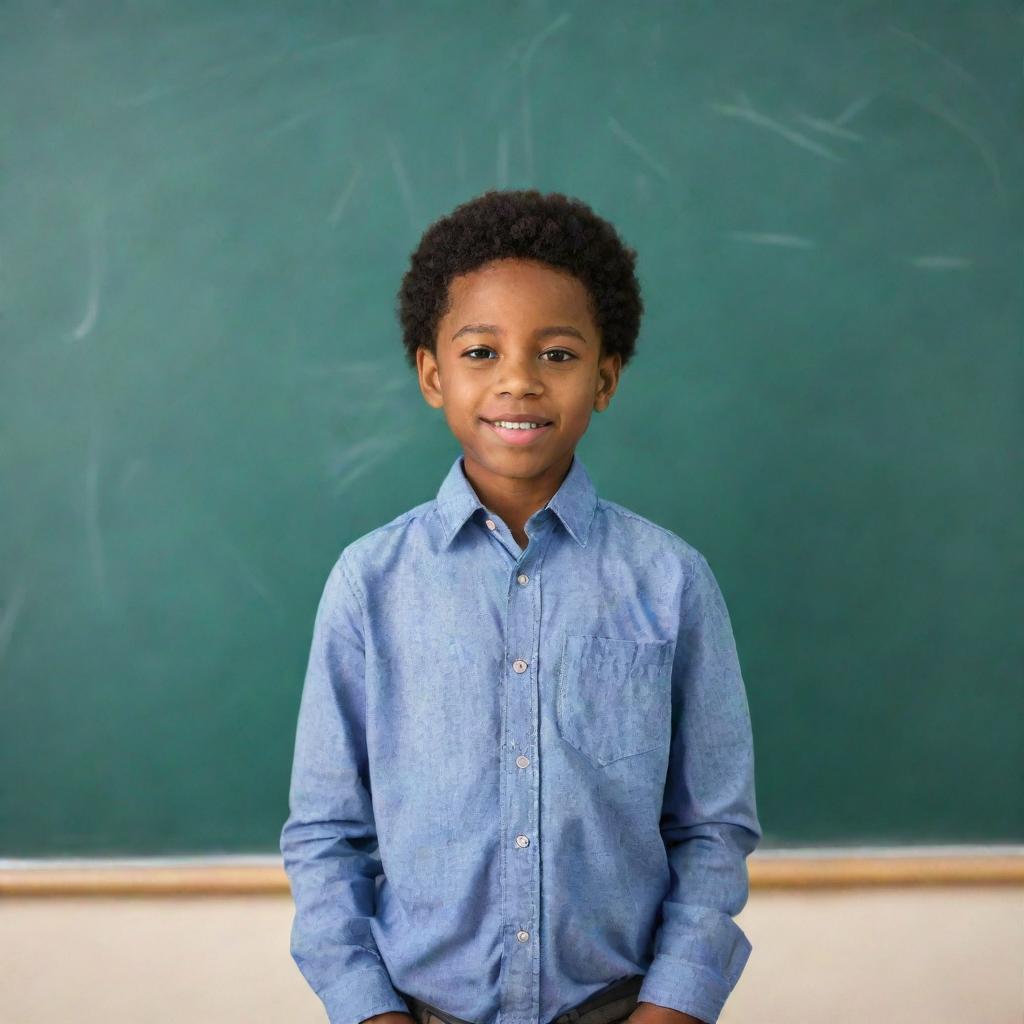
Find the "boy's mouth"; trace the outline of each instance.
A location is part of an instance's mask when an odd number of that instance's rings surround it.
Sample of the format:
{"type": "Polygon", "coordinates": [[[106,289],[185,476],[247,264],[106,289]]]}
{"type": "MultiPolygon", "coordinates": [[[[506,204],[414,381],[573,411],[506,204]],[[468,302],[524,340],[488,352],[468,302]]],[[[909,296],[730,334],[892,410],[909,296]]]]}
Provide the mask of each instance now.
{"type": "Polygon", "coordinates": [[[506,442],[515,445],[526,445],[544,436],[553,425],[550,421],[537,421],[518,423],[513,424],[512,421],[491,421],[481,418],[482,422],[492,430],[494,434],[506,442]]]}

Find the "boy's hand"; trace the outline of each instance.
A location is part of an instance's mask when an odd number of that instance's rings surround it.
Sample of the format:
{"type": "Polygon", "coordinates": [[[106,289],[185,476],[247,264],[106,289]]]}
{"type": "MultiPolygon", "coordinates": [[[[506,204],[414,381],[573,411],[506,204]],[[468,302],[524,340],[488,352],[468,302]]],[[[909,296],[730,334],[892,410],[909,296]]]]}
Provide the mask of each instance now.
{"type": "Polygon", "coordinates": [[[410,1015],[404,1012],[398,1011],[391,1011],[375,1015],[365,1019],[361,1024],[411,1024],[416,1024],[415,1019],[410,1015]]]}
{"type": "Polygon", "coordinates": [[[626,1024],[707,1024],[701,1019],[680,1011],[647,1002],[639,1002],[635,1010],[626,1020],[626,1024]]]}

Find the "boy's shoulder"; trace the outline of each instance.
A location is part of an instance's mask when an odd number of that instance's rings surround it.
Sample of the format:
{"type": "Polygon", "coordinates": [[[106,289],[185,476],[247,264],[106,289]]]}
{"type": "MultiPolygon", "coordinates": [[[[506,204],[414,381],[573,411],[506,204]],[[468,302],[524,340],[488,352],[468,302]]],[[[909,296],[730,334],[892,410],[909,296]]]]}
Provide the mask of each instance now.
{"type": "Polygon", "coordinates": [[[351,541],[342,549],[339,558],[351,564],[358,564],[368,560],[372,561],[379,553],[382,547],[386,547],[401,539],[411,524],[422,524],[436,512],[436,499],[431,499],[415,506],[351,541]]]}
{"type": "Polygon", "coordinates": [[[652,543],[659,543],[670,549],[676,550],[684,554],[699,553],[696,548],[674,531],[619,503],[599,496],[597,502],[598,510],[618,519],[622,528],[631,529],[636,533],[643,536],[652,543]]]}
{"type": "Polygon", "coordinates": [[[598,497],[598,509],[612,519],[620,532],[625,532],[631,544],[640,546],[648,556],[656,550],[675,563],[680,563],[689,575],[705,560],[700,550],[676,532],[619,503],[598,497]]]}

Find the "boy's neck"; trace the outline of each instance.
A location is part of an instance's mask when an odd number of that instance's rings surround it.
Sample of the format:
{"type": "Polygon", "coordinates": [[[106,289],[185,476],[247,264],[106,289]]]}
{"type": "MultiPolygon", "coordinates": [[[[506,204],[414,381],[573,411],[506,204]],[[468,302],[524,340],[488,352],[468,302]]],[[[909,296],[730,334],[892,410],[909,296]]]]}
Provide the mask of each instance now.
{"type": "Polygon", "coordinates": [[[517,478],[499,475],[487,469],[464,455],[462,461],[463,471],[484,506],[498,515],[508,527],[517,543],[525,550],[528,540],[524,527],[531,515],[546,505],[560,487],[571,467],[573,456],[571,451],[568,456],[551,465],[535,477],[517,478]]]}

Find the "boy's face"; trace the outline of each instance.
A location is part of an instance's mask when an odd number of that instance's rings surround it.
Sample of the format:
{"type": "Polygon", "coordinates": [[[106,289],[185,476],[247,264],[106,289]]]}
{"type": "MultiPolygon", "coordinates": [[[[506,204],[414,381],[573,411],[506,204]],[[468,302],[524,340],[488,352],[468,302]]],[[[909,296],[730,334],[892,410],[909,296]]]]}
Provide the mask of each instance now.
{"type": "Polygon", "coordinates": [[[449,289],[450,308],[438,325],[435,356],[422,346],[417,350],[418,381],[428,405],[443,409],[450,429],[462,445],[465,463],[480,475],[524,480],[552,477],[556,485],[568,469],[575,447],[589,425],[591,412],[606,409],[616,388],[621,365],[619,354],[600,357],[600,333],[592,318],[587,289],[575,276],[531,260],[502,258],[452,280],[449,289]],[[490,421],[523,414],[548,425],[538,430],[509,430],[492,426],[490,421]]]}

